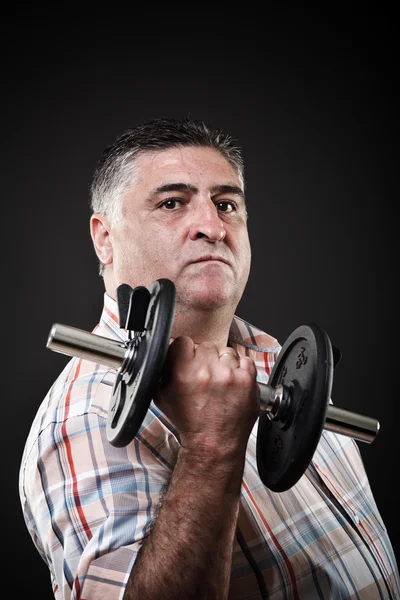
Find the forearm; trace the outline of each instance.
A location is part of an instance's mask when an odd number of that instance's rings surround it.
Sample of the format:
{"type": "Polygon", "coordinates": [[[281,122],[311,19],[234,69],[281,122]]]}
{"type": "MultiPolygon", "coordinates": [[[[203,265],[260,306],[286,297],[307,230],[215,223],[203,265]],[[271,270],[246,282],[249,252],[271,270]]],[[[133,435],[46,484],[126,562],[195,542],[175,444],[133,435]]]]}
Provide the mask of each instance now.
{"type": "Polygon", "coordinates": [[[211,459],[202,452],[192,452],[181,448],[172,477],[156,522],[141,549],[127,585],[124,600],[144,600],[157,598],[157,600],[188,600],[192,599],[222,600],[227,598],[230,578],[232,553],[239,507],[240,490],[244,463],[244,451],[228,460],[224,457],[211,459]]]}

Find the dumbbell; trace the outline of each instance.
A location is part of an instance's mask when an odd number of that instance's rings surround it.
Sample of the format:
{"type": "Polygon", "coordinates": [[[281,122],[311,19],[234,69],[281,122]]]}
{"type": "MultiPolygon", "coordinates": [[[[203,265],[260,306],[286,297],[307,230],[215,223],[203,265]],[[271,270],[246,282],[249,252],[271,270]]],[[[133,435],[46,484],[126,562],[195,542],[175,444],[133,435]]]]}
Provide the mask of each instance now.
{"type": "MultiPolygon", "coordinates": [[[[335,350],[326,331],[313,322],[296,328],[285,341],[274,364],[267,383],[257,379],[260,392],[260,414],[257,427],[257,468],[263,484],[273,491],[282,492],[296,484],[309,465],[324,429],[370,444],[379,432],[379,423],[376,419],[335,406],[331,401],[335,350]]],[[[176,293],[174,283],[167,279],[158,279],[148,287],[140,286],[133,288],[126,284],[119,285],[117,292],[120,327],[127,330],[128,338],[125,342],[108,338],[80,329],[56,323],[51,327],[46,346],[53,351],[101,363],[117,370],[117,374],[108,411],[106,432],[108,441],[116,447],[127,446],[138,432],[159,384],[170,340],[175,312],[176,293]]]]}

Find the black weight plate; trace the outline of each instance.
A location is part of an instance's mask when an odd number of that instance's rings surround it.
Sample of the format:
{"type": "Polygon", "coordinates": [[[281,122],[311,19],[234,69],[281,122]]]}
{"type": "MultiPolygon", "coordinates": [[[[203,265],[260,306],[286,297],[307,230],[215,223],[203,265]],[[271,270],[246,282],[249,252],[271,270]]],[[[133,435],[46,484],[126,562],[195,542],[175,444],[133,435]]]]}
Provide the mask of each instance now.
{"type": "Polygon", "coordinates": [[[159,279],[149,286],[150,299],[146,317],[144,334],[138,344],[135,358],[125,375],[118,374],[114,387],[107,420],[107,438],[110,443],[117,447],[125,446],[132,441],[142,423],[159,383],[170,340],[175,312],[175,287],[172,281],[165,279],[159,279]]]}
{"type": "Polygon", "coordinates": [[[325,331],[315,324],[301,326],[292,332],[284,343],[272,370],[268,383],[274,387],[280,384],[287,386],[290,398],[289,408],[284,419],[271,419],[264,413],[260,414],[257,437],[257,466],[260,477],[265,486],[276,492],[282,492],[294,486],[304,473],[311,461],[323,430],[326,413],[331,395],[333,376],[333,354],[331,342],[325,331]]]}

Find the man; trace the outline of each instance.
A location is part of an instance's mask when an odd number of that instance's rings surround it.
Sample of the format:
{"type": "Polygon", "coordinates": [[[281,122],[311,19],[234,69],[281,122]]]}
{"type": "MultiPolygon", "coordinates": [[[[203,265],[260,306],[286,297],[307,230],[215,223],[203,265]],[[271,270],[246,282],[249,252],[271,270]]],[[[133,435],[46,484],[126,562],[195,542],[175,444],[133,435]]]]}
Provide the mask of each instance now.
{"type": "Polygon", "coordinates": [[[398,598],[400,593],[398,572],[391,544],[370,489],[357,446],[352,439],[324,431],[309,468],[293,488],[277,494],[264,487],[257,472],[256,443],[259,394],[256,378],[266,381],[281,347],[275,339],[234,315],[249,276],[251,252],[247,229],[242,156],[232,137],[198,122],[158,119],[121,135],[104,153],[93,176],[91,234],[105,284],[104,308],[96,334],[126,341],[128,333],[119,327],[116,293],[118,285],[148,286],[160,277],[172,280],[176,288],[176,313],[161,385],[133,442],[120,449],[106,441],[106,419],[117,371],[74,357],[51,388],[39,410],[28,438],[21,467],[20,492],[26,523],[36,547],[49,567],[55,598],[147,600],[211,599],[398,598]]]}

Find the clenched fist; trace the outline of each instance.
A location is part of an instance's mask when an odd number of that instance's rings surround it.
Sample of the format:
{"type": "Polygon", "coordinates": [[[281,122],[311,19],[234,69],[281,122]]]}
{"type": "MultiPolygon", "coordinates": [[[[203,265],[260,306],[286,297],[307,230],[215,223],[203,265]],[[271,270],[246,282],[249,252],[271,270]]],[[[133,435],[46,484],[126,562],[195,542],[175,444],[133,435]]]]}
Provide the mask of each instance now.
{"type": "Polygon", "coordinates": [[[190,337],[182,336],[172,341],[166,357],[162,379],[155,402],[173,423],[178,430],[182,447],[206,447],[211,450],[218,448],[225,453],[245,448],[250,433],[259,413],[259,389],[256,379],[256,370],[253,360],[248,357],[239,357],[233,348],[227,347],[219,350],[213,342],[204,342],[196,345],[190,337]]]}

